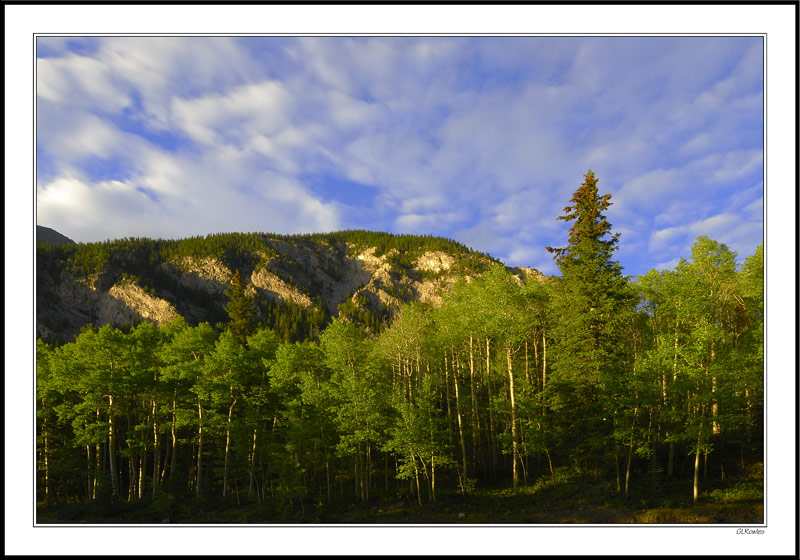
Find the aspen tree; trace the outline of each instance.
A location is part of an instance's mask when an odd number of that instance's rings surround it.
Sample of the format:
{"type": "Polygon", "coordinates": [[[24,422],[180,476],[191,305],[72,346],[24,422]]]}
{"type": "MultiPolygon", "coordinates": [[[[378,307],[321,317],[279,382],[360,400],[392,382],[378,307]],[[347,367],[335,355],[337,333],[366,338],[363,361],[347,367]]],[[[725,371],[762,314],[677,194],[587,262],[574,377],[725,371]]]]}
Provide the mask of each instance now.
{"type": "Polygon", "coordinates": [[[172,339],[162,347],[161,354],[163,362],[162,376],[170,382],[177,398],[173,403],[174,408],[180,407],[189,415],[194,411],[196,420],[193,424],[196,428],[195,440],[197,444],[195,491],[198,495],[202,492],[203,484],[204,428],[208,422],[204,414],[204,400],[206,396],[203,365],[205,358],[214,348],[216,333],[208,323],[201,323],[196,327],[190,327],[183,321],[178,321],[173,328],[172,339]]]}
{"type": "MultiPolygon", "coordinates": [[[[37,429],[38,434],[37,441],[37,452],[38,456],[37,469],[41,471],[43,476],[43,484],[37,484],[37,490],[43,491],[46,504],[50,506],[53,502],[53,495],[52,480],[50,474],[50,454],[52,447],[52,427],[56,420],[55,407],[58,401],[58,393],[53,390],[54,382],[52,368],[53,348],[38,338],[36,349],[36,388],[37,394],[36,407],[37,429]]],[[[91,469],[87,467],[87,477],[91,469]]]]}
{"type": "Polygon", "coordinates": [[[686,286],[692,295],[690,310],[691,316],[690,336],[687,342],[689,362],[688,369],[692,381],[691,400],[694,413],[689,427],[692,438],[696,437],[695,448],[694,500],[698,500],[699,488],[700,453],[707,455],[711,445],[710,436],[719,431],[719,405],[721,401],[717,388],[719,377],[726,384],[730,369],[725,367],[726,355],[730,352],[732,331],[728,324],[731,309],[736,301],[736,254],[725,245],[712,240],[705,236],[699,236],[692,247],[692,261],[681,263],[686,286]]]}

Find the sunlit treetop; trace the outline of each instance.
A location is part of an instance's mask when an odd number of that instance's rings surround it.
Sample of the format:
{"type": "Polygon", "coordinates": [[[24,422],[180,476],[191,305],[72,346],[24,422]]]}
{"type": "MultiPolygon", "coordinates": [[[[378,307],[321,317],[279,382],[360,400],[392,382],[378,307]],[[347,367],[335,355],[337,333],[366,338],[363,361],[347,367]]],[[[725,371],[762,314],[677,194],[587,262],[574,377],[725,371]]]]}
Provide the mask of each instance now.
{"type": "Polygon", "coordinates": [[[611,234],[611,226],[603,212],[609,208],[611,204],[611,194],[600,195],[597,186],[598,180],[590,169],[585,175],[585,180],[574,193],[571,199],[572,205],[564,208],[564,214],[556,219],[573,223],[569,230],[569,246],[560,248],[546,247],[547,251],[552,254],[563,274],[568,274],[575,265],[590,265],[618,272],[622,270],[619,263],[610,261],[613,252],[618,248],[619,234],[611,234]]]}

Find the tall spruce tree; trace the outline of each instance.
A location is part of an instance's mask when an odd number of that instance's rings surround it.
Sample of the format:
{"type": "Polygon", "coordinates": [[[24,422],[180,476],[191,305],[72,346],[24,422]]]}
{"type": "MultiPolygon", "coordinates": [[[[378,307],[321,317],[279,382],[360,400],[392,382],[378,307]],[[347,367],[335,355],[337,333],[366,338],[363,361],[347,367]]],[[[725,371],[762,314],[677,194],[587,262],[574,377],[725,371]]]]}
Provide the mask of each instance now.
{"type": "Polygon", "coordinates": [[[554,315],[558,318],[553,327],[553,356],[552,375],[547,388],[550,408],[558,413],[564,450],[572,454],[580,466],[591,466],[596,474],[603,454],[609,449],[617,398],[625,383],[628,357],[621,355],[625,347],[621,339],[621,321],[633,302],[620,263],[612,259],[620,234],[612,234],[610,224],[603,213],[610,205],[611,194],[599,195],[597,187],[598,180],[590,169],[571,199],[572,205],[564,208],[564,214],[556,219],[572,222],[569,232],[569,246],[561,248],[545,247],[554,257],[562,274],[555,284],[554,315]]]}

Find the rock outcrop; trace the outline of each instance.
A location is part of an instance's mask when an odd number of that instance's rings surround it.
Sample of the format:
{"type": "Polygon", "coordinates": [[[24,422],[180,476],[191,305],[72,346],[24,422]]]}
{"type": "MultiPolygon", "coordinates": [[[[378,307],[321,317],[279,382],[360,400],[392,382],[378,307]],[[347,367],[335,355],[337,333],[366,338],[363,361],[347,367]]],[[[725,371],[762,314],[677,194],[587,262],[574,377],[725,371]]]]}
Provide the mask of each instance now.
{"type": "Polygon", "coordinates": [[[267,267],[263,267],[252,273],[250,279],[250,293],[254,295],[260,291],[260,294],[269,298],[274,302],[289,301],[302,307],[307,308],[312,306],[312,301],[308,296],[286,282],[276,275],[268,271],[267,267]]]}
{"type": "Polygon", "coordinates": [[[209,257],[200,258],[184,257],[179,259],[175,259],[166,265],[168,271],[177,276],[179,284],[186,288],[220,294],[224,293],[230,280],[233,276],[233,272],[217,258],[209,257]]]}
{"type": "Polygon", "coordinates": [[[136,321],[146,320],[160,325],[166,323],[175,318],[178,314],[174,307],[167,301],[150,294],[143,289],[134,281],[124,281],[114,285],[108,292],[100,295],[97,314],[99,322],[98,326],[109,323],[113,325],[129,325],[136,321]]]}
{"type": "Polygon", "coordinates": [[[455,260],[452,256],[440,251],[431,252],[426,252],[415,261],[415,268],[422,271],[427,271],[435,273],[438,273],[442,271],[448,271],[455,265],[455,260]]]}

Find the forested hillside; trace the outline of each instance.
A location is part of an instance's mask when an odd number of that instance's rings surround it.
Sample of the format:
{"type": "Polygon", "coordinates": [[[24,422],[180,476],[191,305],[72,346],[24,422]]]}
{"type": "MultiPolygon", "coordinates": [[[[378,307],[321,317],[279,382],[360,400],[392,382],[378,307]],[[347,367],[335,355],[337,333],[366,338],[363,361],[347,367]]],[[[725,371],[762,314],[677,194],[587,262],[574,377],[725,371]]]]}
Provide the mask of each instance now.
{"type": "Polygon", "coordinates": [[[452,240],[429,236],[388,234],[363,231],[344,231],[325,234],[293,235],[227,233],[176,240],[128,238],[97,243],[60,245],[40,242],[37,246],[37,336],[50,343],[71,342],[86,324],[127,328],[143,320],[162,325],[180,314],[192,325],[205,321],[213,325],[226,319],[224,293],[237,271],[254,300],[258,322],[276,331],[281,340],[302,341],[315,338],[332,317],[347,317],[377,333],[402,303],[415,300],[436,301],[459,277],[478,274],[496,260],[452,240]]]}
{"type": "MultiPolygon", "coordinates": [[[[737,522],[762,522],[761,509],[749,507],[763,497],[763,247],[742,262],[725,245],[702,236],[675,268],[628,279],[614,256],[619,240],[604,215],[611,197],[600,195],[590,171],[560,218],[572,225],[565,247],[550,248],[562,273],[554,278],[513,269],[444,239],[355,232],[292,237],[216,236],[179,241],[124,240],[102,244],[39,248],[38,265],[54,278],[65,270],[100,285],[111,268],[164,297],[169,280],[159,265],[212,256],[234,273],[223,287],[217,313],[191,323],[182,312],[202,307],[202,294],[172,283],[175,316],[162,322],[136,321],[128,328],[86,326],[74,340],[57,344],[37,341],[37,498],[43,513],[97,521],[202,523],[392,521],[391,507],[421,512],[458,498],[462,506],[488,490],[519,498],[512,522],[586,521],[582,516],[524,512],[544,507],[547,494],[580,483],[596,501],[593,507],[701,508],[711,503],[733,504],[737,522]],[[277,244],[315,245],[322,266],[350,256],[390,260],[392,280],[378,290],[346,295],[336,314],[321,299],[304,309],[296,331],[282,330],[280,313],[270,315],[258,290],[249,289],[258,267],[276,267],[277,244]],[[369,296],[450,276],[436,297],[401,299],[377,320],[364,314],[369,296]],[[420,257],[433,255],[454,257],[448,268],[420,266],[420,257]]],[[[320,278],[287,260],[280,265],[280,277],[306,295],[320,278]]],[[[479,522],[503,522],[505,517],[476,517],[479,522]]]]}

